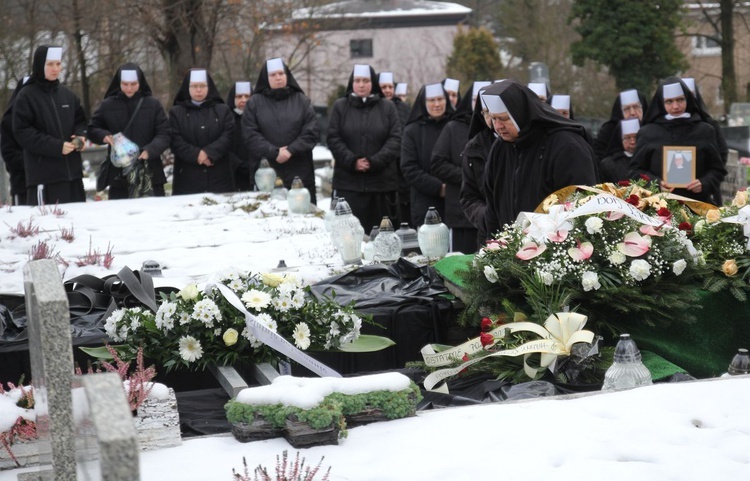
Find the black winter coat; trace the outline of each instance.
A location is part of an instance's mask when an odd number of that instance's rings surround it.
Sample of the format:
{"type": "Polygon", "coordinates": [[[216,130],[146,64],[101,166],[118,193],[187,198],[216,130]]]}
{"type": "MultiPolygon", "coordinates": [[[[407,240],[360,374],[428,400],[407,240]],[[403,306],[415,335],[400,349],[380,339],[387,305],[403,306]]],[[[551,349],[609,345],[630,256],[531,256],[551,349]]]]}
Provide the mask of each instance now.
{"type": "Polygon", "coordinates": [[[539,129],[519,142],[494,142],[486,168],[485,187],[487,196],[486,223],[488,235],[494,235],[503,225],[513,223],[520,212],[533,212],[539,204],[550,194],[564,187],[572,185],[592,185],[596,184],[595,161],[593,150],[583,135],[565,127],[548,130],[539,129]]]}
{"type": "Polygon", "coordinates": [[[703,121],[699,115],[694,113],[690,118],[669,120],[663,117],[657,118],[652,122],[641,127],[637,135],[637,147],[630,164],[631,178],[636,178],[641,174],[645,175],[652,179],[662,179],[663,157],[663,146],[696,146],[695,170],[696,178],[702,182],[702,190],[699,194],[684,189],[675,189],[673,193],[694,199],[711,203],[715,202],[714,194],[719,191],[720,183],[728,173],[722,161],[716,141],[716,134],[714,128],[707,122],[703,121]]]}
{"type": "Polygon", "coordinates": [[[624,151],[621,150],[606,157],[600,162],[600,178],[601,182],[617,183],[631,178],[630,171],[630,167],[631,157],[626,155],[624,151]]]}
{"type": "Polygon", "coordinates": [[[315,181],[312,151],[319,140],[319,129],[315,113],[310,100],[301,92],[286,87],[281,89],[269,90],[254,94],[247,103],[242,118],[242,135],[253,163],[259,164],[262,158],[266,158],[279,177],[283,179],[285,187],[290,188],[295,176],[299,176],[307,188],[315,192],[315,181]],[[293,156],[282,165],[275,161],[281,146],[286,146],[293,156]]]}
{"type": "Polygon", "coordinates": [[[175,158],[173,186],[173,195],[207,192],[221,193],[235,191],[234,176],[229,152],[231,148],[234,123],[232,113],[227,105],[209,100],[197,106],[189,100],[183,100],[170,109],[171,148],[175,158]],[[210,167],[198,164],[197,160],[200,150],[204,150],[214,165],[210,167]]]}
{"type": "Polygon", "coordinates": [[[363,100],[355,95],[339,99],[334,103],[328,125],[327,142],[335,160],[332,188],[360,192],[390,192],[398,190],[398,181],[397,160],[400,152],[401,138],[401,126],[395,104],[376,96],[363,100]],[[356,159],[366,157],[370,162],[370,169],[366,172],[356,171],[356,159]]]}
{"type": "Polygon", "coordinates": [[[234,168],[236,186],[238,190],[245,190],[252,191],[254,188],[254,175],[258,167],[260,162],[251,162],[250,155],[242,135],[242,116],[234,108],[232,112],[235,124],[232,146],[230,154],[234,168]]]}
{"type": "Polygon", "coordinates": [[[17,95],[17,90],[11,98],[7,108],[3,115],[0,124],[0,151],[8,173],[10,178],[10,187],[12,196],[20,195],[25,198],[26,190],[26,184],[24,166],[23,150],[13,134],[13,115],[12,111],[17,95]]]}
{"type": "Polygon", "coordinates": [[[410,186],[411,220],[412,226],[416,227],[423,224],[425,215],[429,207],[434,206],[438,211],[441,217],[444,217],[444,201],[440,194],[443,182],[431,173],[431,161],[432,149],[445,126],[451,118],[445,116],[438,120],[430,119],[420,119],[407,125],[404,130],[401,149],[401,168],[403,176],[410,186]]]}
{"type": "MultiPolygon", "coordinates": [[[[170,126],[165,111],[159,100],[152,96],[142,96],[139,91],[130,98],[120,92],[105,98],[92,116],[87,135],[90,140],[97,144],[103,144],[106,136],[121,133],[140,147],[141,151],[148,151],[148,171],[154,185],[162,185],[167,181],[162,167],[161,154],[170,146],[170,126]],[[123,132],[141,98],[143,102],[127,132],[123,132]]],[[[122,175],[122,169],[110,165],[109,174],[105,185],[110,185],[113,180],[122,175]]]]}
{"type": "Polygon", "coordinates": [[[74,181],[83,177],[81,153],[75,150],[67,155],[62,155],[63,143],[71,141],[71,135],[86,136],[86,119],[78,97],[67,87],[57,84],[52,86],[47,83],[32,83],[21,88],[13,108],[13,133],[17,141],[24,151],[24,167],[26,174],[26,186],[31,187],[42,184],[74,181]]]}
{"type": "Polygon", "coordinates": [[[470,228],[474,227],[462,209],[460,202],[460,193],[463,176],[461,162],[461,155],[468,141],[469,125],[463,120],[451,120],[443,129],[432,151],[431,168],[432,174],[446,184],[446,191],[444,200],[445,216],[443,220],[448,227],[455,228],[470,228]]]}
{"type": "Polygon", "coordinates": [[[460,195],[461,206],[465,214],[472,224],[478,231],[478,238],[481,242],[487,239],[487,231],[485,221],[485,213],[487,204],[484,180],[486,162],[493,144],[496,138],[490,130],[484,129],[468,142],[462,154],[462,183],[460,195]]]}

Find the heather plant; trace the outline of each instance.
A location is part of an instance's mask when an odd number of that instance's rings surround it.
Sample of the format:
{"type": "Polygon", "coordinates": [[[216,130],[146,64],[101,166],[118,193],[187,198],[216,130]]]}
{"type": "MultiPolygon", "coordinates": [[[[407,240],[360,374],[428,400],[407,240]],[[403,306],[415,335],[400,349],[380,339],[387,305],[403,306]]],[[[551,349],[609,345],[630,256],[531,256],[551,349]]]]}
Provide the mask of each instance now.
{"type": "Polygon", "coordinates": [[[59,238],[69,243],[71,243],[75,238],[73,225],[72,227],[71,225],[70,229],[66,228],[60,228],[60,231],[59,238]]]}
{"type": "Polygon", "coordinates": [[[26,224],[20,221],[18,223],[16,227],[9,226],[11,233],[15,236],[24,238],[36,236],[39,232],[40,229],[39,226],[35,225],[31,217],[26,224]]]}
{"type": "MultiPolygon", "coordinates": [[[[260,465],[254,469],[252,479],[250,476],[249,469],[245,458],[243,456],[244,474],[237,473],[233,468],[233,479],[236,481],[313,481],[320,470],[325,457],[322,457],[320,461],[315,467],[305,466],[305,458],[300,459],[300,455],[298,451],[293,463],[289,463],[288,453],[285,449],[282,454],[281,459],[277,454],[277,459],[274,478],[269,474],[267,468],[260,465]]],[[[328,481],[330,478],[330,471],[330,466],[320,481],[328,481]]]]}
{"type": "MultiPolygon", "coordinates": [[[[105,361],[99,361],[106,372],[114,372],[118,374],[122,380],[127,386],[126,392],[131,411],[136,411],[147,398],[153,387],[152,380],[156,374],[155,367],[151,366],[147,368],[144,366],[143,347],[139,348],[136,355],[136,368],[130,373],[131,362],[124,361],[115,349],[107,343],[106,348],[115,364],[105,361]]],[[[89,365],[88,374],[103,372],[100,367],[95,369],[89,365]]],[[[77,366],[76,371],[76,375],[83,375],[82,370],[77,366]]]]}
{"type": "Polygon", "coordinates": [[[59,254],[54,251],[54,245],[50,245],[45,241],[40,240],[32,247],[29,254],[30,260],[51,259],[57,258],[59,254]]]}
{"type": "Polygon", "coordinates": [[[80,267],[91,265],[100,265],[108,269],[110,268],[114,259],[112,252],[113,247],[108,242],[107,252],[103,253],[98,249],[93,249],[92,242],[90,239],[88,251],[83,257],[79,257],[75,264],[80,267]]]}
{"type": "Polygon", "coordinates": [[[0,443],[16,466],[21,466],[11,448],[13,444],[20,440],[26,441],[36,439],[37,435],[33,411],[34,404],[33,391],[30,386],[25,387],[19,383],[18,387],[11,382],[7,383],[8,389],[7,391],[0,382],[0,400],[6,401],[15,405],[16,409],[19,411],[19,415],[9,429],[5,430],[0,429],[0,443]]]}

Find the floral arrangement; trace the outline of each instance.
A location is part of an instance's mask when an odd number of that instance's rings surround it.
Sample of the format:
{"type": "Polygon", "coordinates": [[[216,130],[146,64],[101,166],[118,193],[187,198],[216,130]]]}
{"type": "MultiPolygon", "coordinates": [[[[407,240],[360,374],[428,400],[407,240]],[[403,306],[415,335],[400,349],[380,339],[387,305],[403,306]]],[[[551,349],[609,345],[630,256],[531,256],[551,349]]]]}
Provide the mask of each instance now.
{"type": "MultiPolygon", "coordinates": [[[[125,343],[133,350],[142,345],[146,356],[168,371],[179,366],[201,369],[211,364],[228,365],[240,360],[255,362],[267,362],[276,359],[278,354],[259,340],[248,330],[244,315],[232,305],[215,286],[203,292],[193,283],[178,292],[163,294],[156,314],[139,307],[115,310],[105,322],[105,330],[112,340],[125,343]]],[[[254,314],[259,323],[293,343],[301,350],[326,350],[344,348],[351,345],[359,338],[363,320],[351,306],[340,306],[334,299],[316,300],[309,295],[309,287],[303,287],[294,275],[273,273],[253,274],[230,273],[218,281],[235,293],[250,313],[254,314]]]]}
{"type": "MultiPolygon", "coordinates": [[[[506,225],[476,256],[472,267],[465,277],[472,300],[463,320],[469,324],[490,314],[511,310],[524,312],[538,322],[552,313],[569,309],[585,313],[594,327],[616,333],[626,329],[628,322],[644,322],[651,325],[694,319],[691,309],[697,298],[696,277],[705,272],[705,263],[692,240],[694,224],[699,215],[690,210],[684,201],[659,191],[655,184],[643,180],[619,185],[606,184],[586,189],[571,188],[546,198],[538,213],[528,215],[513,225],[506,225]]],[[[699,212],[711,212],[705,205],[693,205],[699,212]]]]}

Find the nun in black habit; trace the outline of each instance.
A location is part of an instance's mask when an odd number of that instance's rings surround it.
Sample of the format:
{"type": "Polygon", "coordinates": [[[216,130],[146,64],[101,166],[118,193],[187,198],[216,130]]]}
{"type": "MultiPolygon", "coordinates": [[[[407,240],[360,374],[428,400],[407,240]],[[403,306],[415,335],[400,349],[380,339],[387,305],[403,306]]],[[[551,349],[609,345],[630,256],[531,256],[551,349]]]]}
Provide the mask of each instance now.
{"type": "Polygon", "coordinates": [[[175,158],[173,181],[173,195],[200,193],[205,192],[221,193],[235,191],[234,178],[230,155],[234,125],[231,111],[221,97],[212,79],[205,69],[191,69],[184,78],[181,86],[174,100],[174,104],[169,113],[171,134],[171,148],[175,158]]]}
{"type": "Polygon", "coordinates": [[[619,129],[620,121],[636,118],[643,124],[643,115],[648,105],[648,101],[645,95],[636,90],[627,90],[620,92],[616,98],[612,107],[610,119],[600,126],[596,137],[593,142],[593,147],[597,159],[601,160],[606,157],[620,151],[622,146],[619,129]],[[622,109],[624,104],[625,110],[622,109]]]}
{"type": "Polygon", "coordinates": [[[460,196],[460,203],[464,213],[477,230],[476,244],[477,248],[484,244],[488,237],[485,222],[485,213],[487,203],[484,182],[485,165],[493,144],[498,137],[493,128],[490,116],[481,99],[481,95],[489,86],[481,88],[475,102],[470,124],[468,136],[470,140],[466,145],[462,154],[462,180],[460,196]]]}
{"type": "Polygon", "coordinates": [[[482,96],[493,120],[493,127],[503,140],[494,142],[486,168],[485,181],[487,204],[485,215],[488,234],[493,236],[503,225],[513,223],[520,212],[532,212],[550,194],[564,187],[577,184],[592,185],[596,183],[595,160],[593,150],[586,140],[585,129],[579,124],[563,117],[528,88],[514,81],[505,80],[489,87],[482,96]]]}
{"type": "Polygon", "coordinates": [[[661,182],[662,188],[671,192],[697,200],[712,203],[716,202],[715,193],[719,191],[720,185],[727,173],[719,151],[714,128],[708,121],[710,117],[703,111],[685,83],[677,77],[669,77],[661,82],[644,117],[644,124],[638,132],[636,149],[630,165],[632,178],[642,175],[661,182]],[[663,181],[663,146],[685,147],[696,147],[695,168],[695,179],[684,188],[674,188],[663,181]]]}
{"type": "Polygon", "coordinates": [[[83,174],[81,154],[87,124],[84,111],[77,96],[69,89],[61,84],[58,77],[62,69],[62,47],[39,46],[34,52],[32,74],[20,90],[13,106],[13,135],[23,150],[27,192],[27,204],[32,205],[78,202],[84,202],[86,198],[82,180],[83,174]]]}
{"type": "Polygon", "coordinates": [[[241,122],[245,107],[252,95],[252,87],[251,82],[246,81],[242,82],[235,82],[232,86],[225,101],[232,111],[235,122],[232,147],[230,154],[232,159],[233,169],[235,176],[235,184],[238,191],[250,191],[254,190],[254,176],[256,171],[259,166],[259,161],[253,162],[242,135],[242,129],[241,122]]]}
{"type": "Polygon", "coordinates": [[[169,121],[160,101],[154,96],[142,70],[134,63],[126,63],[120,67],[113,77],[103,100],[92,116],[88,129],[87,136],[94,144],[109,144],[108,156],[100,171],[97,181],[97,191],[103,190],[109,185],[109,199],[121,199],[138,196],[128,181],[128,176],[123,174],[123,169],[116,167],[109,162],[109,156],[114,134],[120,133],[140,147],[138,161],[146,163],[146,173],[150,180],[153,196],[165,196],[164,187],[166,180],[162,165],[161,155],[169,147],[170,141],[169,121]]]}
{"type": "Polygon", "coordinates": [[[295,177],[299,177],[310,193],[311,203],[316,204],[316,188],[312,152],[319,139],[319,129],[315,113],[311,102],[297,83],[287,65],[279,57],[266,61],[259,75],[254,94],[246,105],[242,120],[242,135],[254,163],[265,157],[283,181],[286,188],[290,188],[295,177]]]}
{"type": "Polygon", "coordinates": [[[475,84],[477,90],[482,85],[478,82],[473,82],[461,99],[456,112],[442,131],[435,144],[432,151],[431,166],[432,173],[446,185],[445,192],[445,215],[443,221],[452,231],[452,252],[472,253],[476,251],[476,244],[477,230],[462,209],[460,198],[461,185],[463,180],[463,175],[461,163],[461,156],[469,139],[469,133],[473,110],[472,105],[472,99],[476,99],[475,84]]]}
{"type": "Polygon", "coordinates": [[[367,234],[373,226],[379,225],[383,217],[388,216],[394,224],[398,218],[398,178],[397,163],[401,142],[401,125],[395,105],[382,97],[378,78],[370,65],[355,65],[349,80],[345,97],[336,100],[332,108],[328,126],[327,142],[335,160],[332,185],[335,197],[344,197],[367,234]]]}
{"type": "Polygon", "coordinates": [[[401,148],[401,169],[405,180],[409,183],[410,191],[411,225],[415,227],[422,225],[429,207],[435,207],[442,219],[445,215],[444,208],[445,184],[431,172],[431,156],[433,147],[443,129],[453,115],[450,99],[440,83],[422,86],[415,100],[404,130],[401,148]]]}
{"type": "Polygon", "coordinates": [[[18,80],[17,85],[9,101],[0,123],[0,152],[10,178],[10,188],[12,199],[12,205],[26,205],[26,179],[24,167],[23,149],[14,137],[12,116],[14,103],[22,86],[28,79],[28,77],[18,80]]]}

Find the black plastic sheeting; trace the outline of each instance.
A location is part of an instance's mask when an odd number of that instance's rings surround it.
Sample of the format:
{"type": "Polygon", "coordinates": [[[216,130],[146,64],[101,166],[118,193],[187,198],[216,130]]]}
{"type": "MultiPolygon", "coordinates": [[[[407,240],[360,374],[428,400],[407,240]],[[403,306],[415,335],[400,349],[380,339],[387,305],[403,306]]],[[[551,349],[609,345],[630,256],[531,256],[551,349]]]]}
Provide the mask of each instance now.
{"type": "Polygon", "coordinates": [[[440,342],[448,325],[456,316],[450,300],[441,296],[448,292],[441,279],[433,268],[428,266],[419,267],[402,258],[391,265],[376,264],[365,266],[347,273],[329,278],[311,286],[311,293],[316,299],[333,298],[340,305],[352,304],[360,313],[371,315],[375,325],[363,324],[362,333],[384,336],[396,341],[396,345],[382,351],[369,353],[342,353],[320,352],[310,354],[342,374],[388,370],[403,368],[407,362],[421,359],[420,350],[425,344],[440,342]]]}
{"type": "Polygon", "coordinates": [[[437,296],[448,292],[436,271],[428,266],[419,267],[400,257],[396,262],[390,265],[372,264],[341,275],[329,278],[311,286],[312,294],[317,298],[332,297],[333,293],[337,302],[342,305],[354,302],[356,308],[370,312],[384,311],[403,306],[417,304],[429,304],[437,296]]]}

